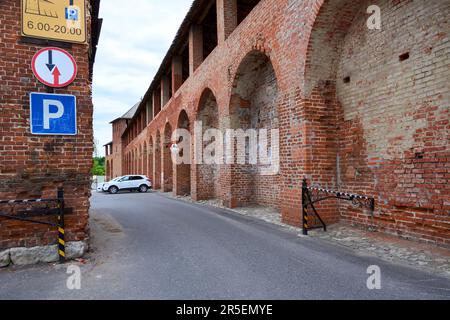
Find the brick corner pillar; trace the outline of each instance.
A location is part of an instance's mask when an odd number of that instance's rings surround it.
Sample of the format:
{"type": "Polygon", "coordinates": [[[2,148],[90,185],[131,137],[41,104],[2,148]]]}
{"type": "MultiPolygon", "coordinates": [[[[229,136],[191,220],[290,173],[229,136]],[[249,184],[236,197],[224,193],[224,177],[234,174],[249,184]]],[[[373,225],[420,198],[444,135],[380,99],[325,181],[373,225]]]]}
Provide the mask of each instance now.
{"type": "Polygon", "coordinates": [[[204,58],[203,53],[203,27],[200,25],[192,25],[189,34],[189,61],[190,75],[192,75],[195,71],[201,64],[204,58]]]}
{"type": "Polygon", "coordinates": [[[172,60],[172,77],[171,82],[172,80],[172,95],[174,96],[177,91],[181,86],[183,81],[182,62],[182,57],[180,56],[174,56],[172,60]]]}
{"type": "Polygon", "coordinates": [[[170,98],[170,82],[171,80],[169,76],[168,75],[164,75],[161,80],[161,108],[165,108],[163,107],[169,102],[170,98]]]}
{"type": "Polygon", "coordinates": [[[216,0],[217,8],[217,20],[218,44],[223,43],[235,29],[237,26],[237,0],[216,0]]]}

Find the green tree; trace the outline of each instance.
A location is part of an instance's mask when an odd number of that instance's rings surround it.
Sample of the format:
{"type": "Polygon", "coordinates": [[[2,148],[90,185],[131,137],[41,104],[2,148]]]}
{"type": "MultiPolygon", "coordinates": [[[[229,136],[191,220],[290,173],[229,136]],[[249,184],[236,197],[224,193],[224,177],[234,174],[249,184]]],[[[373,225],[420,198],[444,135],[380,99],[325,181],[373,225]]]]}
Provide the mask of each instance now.
{"type": "Polygon", "coordinates": [[[94,157],[93,161],[92,174],[92,175],[97,176],[103,176],[106,174],[105,163],[105,157],[94,157]]]}

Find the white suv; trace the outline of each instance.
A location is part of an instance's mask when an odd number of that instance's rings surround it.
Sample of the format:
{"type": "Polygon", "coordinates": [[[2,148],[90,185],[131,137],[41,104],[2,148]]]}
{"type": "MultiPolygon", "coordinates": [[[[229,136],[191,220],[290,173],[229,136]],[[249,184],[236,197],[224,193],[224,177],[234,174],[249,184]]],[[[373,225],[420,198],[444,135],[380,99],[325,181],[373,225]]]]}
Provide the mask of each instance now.
{"type": "Polygon", "coordinates": [[[108,192],[112,194],[116,194],[120,191],[127,190],[131,191],[136,190],[140,192],[145,193],[152,188],[152,184],[150,180],[146,176],[142,175],[128,175],[126,176],[118,177],[108,182],[103,184],[102,191],[104,192],[108,192]]]}

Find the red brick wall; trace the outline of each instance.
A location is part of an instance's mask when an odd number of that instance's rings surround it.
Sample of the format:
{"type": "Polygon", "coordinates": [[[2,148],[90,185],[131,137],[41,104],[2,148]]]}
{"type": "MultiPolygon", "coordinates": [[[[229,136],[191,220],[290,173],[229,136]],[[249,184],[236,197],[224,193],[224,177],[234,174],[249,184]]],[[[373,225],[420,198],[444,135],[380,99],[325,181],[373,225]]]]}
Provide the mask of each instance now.
{"type": "MultiPolygon", "coordinates": [[[[125,149],[128,154],[164,130],[167,122],[175,129],[181,111],[185,109],[191,122],[200,119],[199,107],[205,88],[210,88],[216,100],[218,113],[216,119],[221,127],[230,122],[232,98],[236,76],[245,57],[255,50],[266,55],[273,67],[277,85],[277,100],[268,108],[277,111],[280,131],[280,146],[281,168],[277,184],[270,195],[263,195],[236,166],[220,165],[218,174],[205,182],[198,178],[199,167],[191,166],[191,181],[193,198],[213,180],[220,186],[217,196],[225,205],[232,206],[248,203],[251,192],[262,205],[269,199],[277,199],[272,205],[280,208],[284,222],[300,225],[301,199],[301,181],[306,176],[312,184],[375,196],[376,210],[373,220],[368,212],[331,200],[322,204],[319,208],[329,223],[341,220],[364,227],[375,227],[382,231],[446,246],[450,245],[449,156],[449,56],[448,27],[449,1],[388,1],[312,0],[306,1],[262,0],[230,36],[215,49],[186,81],[149,125],[125,149]],[[382,30],[370,30],[366,27],[367,7],[373,4],[380,5],[382,16],[382,30]],[[399,55],[410,51],[410,59],[400,62],[399,55]]],[[[162,169],[156,165],[153,172],[156,181],[162,169]]],[[[258,183],[269,184],[263,176],[258,183]]]]}
{"type": "MultiPolygon", "coordinates": [[[[58,94],[72,94],[77,97],[78,127],[78,135],[73,137],[35,136],[30,135],[29,92],[46,92],[45,86],[38,82],[32,73],[31,62],[33,55],[45,46],[32,44],[22,41],[20,34],[20,0],[5,0],[0,2],[0,199],[56,198],[57,187],[64,187],[67,208],[73,212],[66,217],[66,241],[86,240],[88,236],[88,215],[90,191],[90,174],[93,150],[92,117],[91,83],[89,79],[89,70],[88,45],[72,45],[66,49],[76,60],[78,67],[78,77],[68,88],[54,90],[58,94]]],[[[40,225],[0,219],[0,248],[23,246],[29,247],[56,243],[57,237],[54,228],[40,225]]],[[[88,17],[88,27],[90,22],[88,17]]]]}
{"type": "MultiPolygon", "coordinates": [[[[362,1],[358,7],[351,1],[326,2],[320,12],[312,34],[306,82],[306,87],[315,88],[312,95],[316,93],[323,98],[320,105],[339,113],[338,130],[331,149],[337,149],[337,157],[331,153],[326,157],[336,170],[324,180],[345,190],[357,190],[375,196],[377,207],[374,219],[366,212],[341,204],[339,212],[344,221],[361,226],[368,226],[404,237],[447,244],[450,236],[448,203],[449,117],[449,92],[448,81],[450,74],[448,50],[449,46],[444,30],[449,30],[447,17],[450,10],[450,5],[439,1],[429,1],[425,7],[419,2],[362,1]],[[382,29],[371,31],[366,26],[365,10],[371,4],[379,5],[382,13],[382,29]],[[410,59],[401,61],[400,56],[409,52],[410,59]],[[328,89],[320,87],[328,81],[328,89]]],[[[324,132],[322,128],[314,127],[314,133],[324,132]]],[[[330,128],[330,124],[323,120],[322,124],[330,128]]],[[[320,106],[313,103],[314,111],[320,106]]]]}

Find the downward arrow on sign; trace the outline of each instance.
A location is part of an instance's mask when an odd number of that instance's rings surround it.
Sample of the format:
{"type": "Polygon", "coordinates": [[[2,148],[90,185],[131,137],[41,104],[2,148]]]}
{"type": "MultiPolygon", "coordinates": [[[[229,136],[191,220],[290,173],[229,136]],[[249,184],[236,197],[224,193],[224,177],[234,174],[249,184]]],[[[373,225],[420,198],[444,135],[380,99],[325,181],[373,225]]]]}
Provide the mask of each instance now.
{"type": "Polygon", "coordinates": [[[52,71],[55,66],[53,63],[52,54],[52,50],[49,50],[48,53],[48,63],[46,65],[50,72],[52,71]]]}
{"type": "Polygon", "coordinates": [[[59,85],[59,78],[61,75],[61,74],[57,66],[55,66],[53,71],[52,74],[54,78],[54,85],[59,85]]]}

